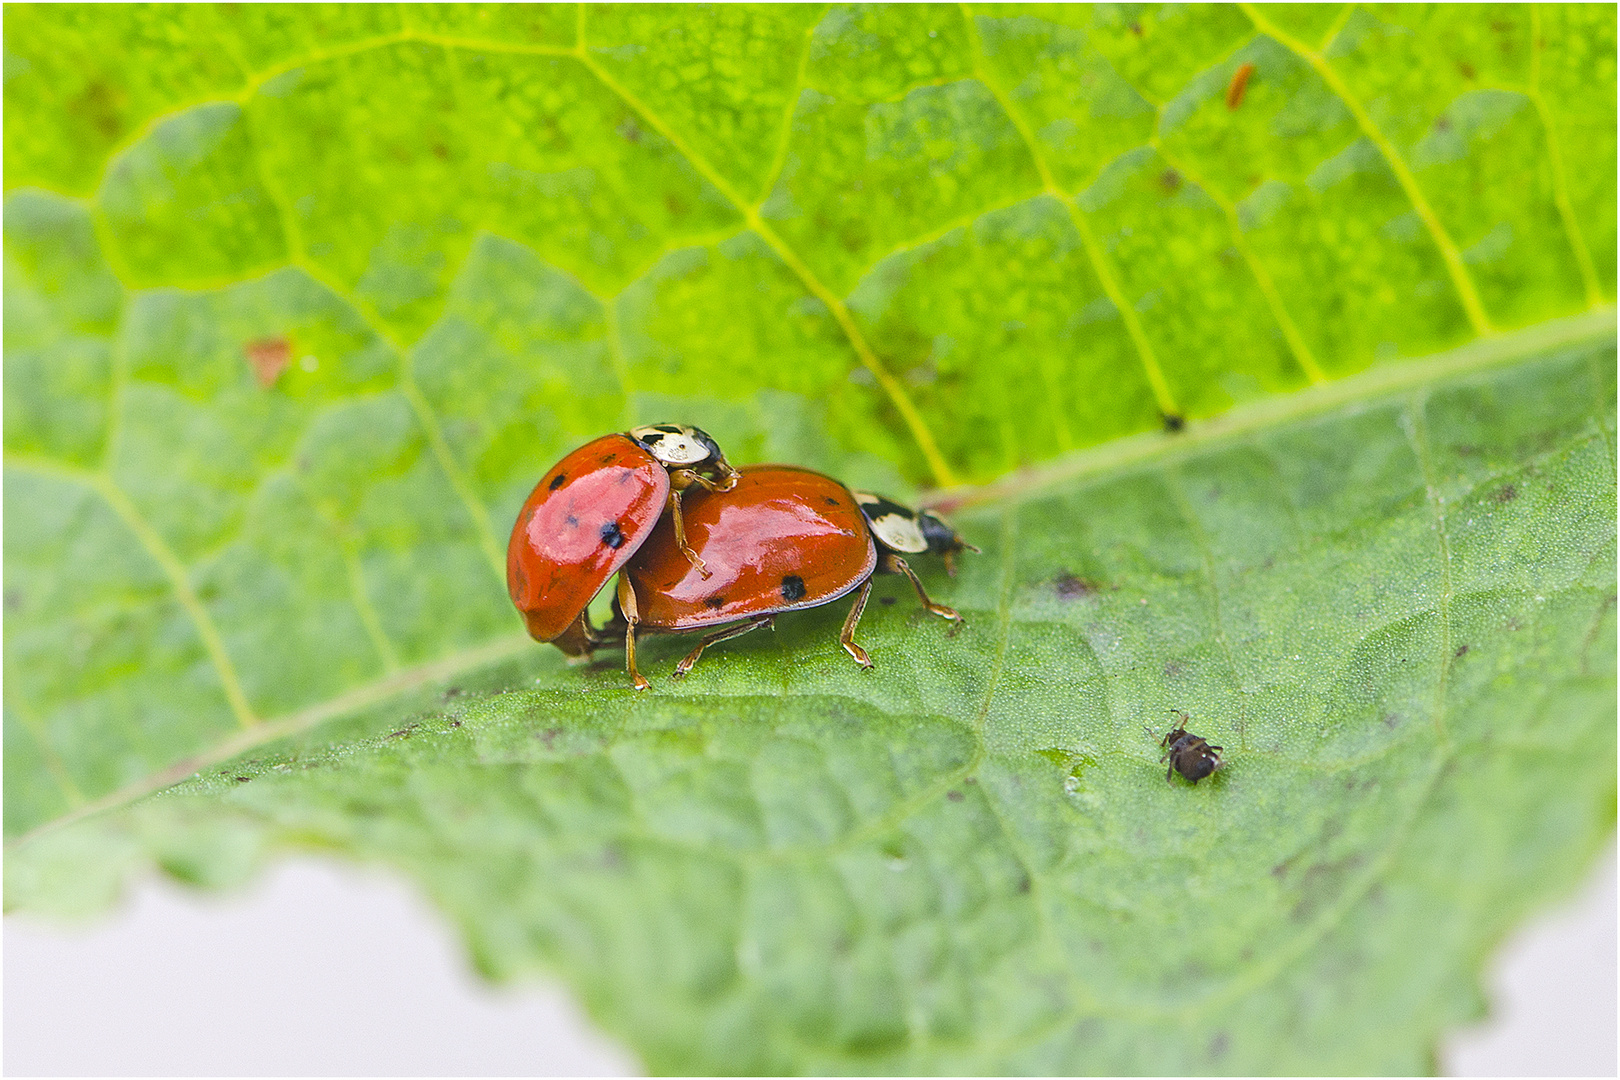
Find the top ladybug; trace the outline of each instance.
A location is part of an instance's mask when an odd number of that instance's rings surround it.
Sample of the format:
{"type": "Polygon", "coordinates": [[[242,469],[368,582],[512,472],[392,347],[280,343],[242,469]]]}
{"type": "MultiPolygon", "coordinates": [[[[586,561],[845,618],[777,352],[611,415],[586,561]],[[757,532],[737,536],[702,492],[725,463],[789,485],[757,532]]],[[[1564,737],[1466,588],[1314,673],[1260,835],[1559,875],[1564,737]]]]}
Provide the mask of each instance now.
{"type": "Polygon", "coordinates": [[[507,550],[508,591],[534,640],[553,643],[569,656],[587,656],[597,641],[584,613],[592,598],[648,537],[667,505],[678,547],[700,572],[704,564],[686,543],[680,505],[681,492],[693,484],[710,491],[730,491],[738,477],[713,439],[699,428],[660,423],[598,438],[568,455],[543,476],[525,502],[514,525],[507,550]]]}

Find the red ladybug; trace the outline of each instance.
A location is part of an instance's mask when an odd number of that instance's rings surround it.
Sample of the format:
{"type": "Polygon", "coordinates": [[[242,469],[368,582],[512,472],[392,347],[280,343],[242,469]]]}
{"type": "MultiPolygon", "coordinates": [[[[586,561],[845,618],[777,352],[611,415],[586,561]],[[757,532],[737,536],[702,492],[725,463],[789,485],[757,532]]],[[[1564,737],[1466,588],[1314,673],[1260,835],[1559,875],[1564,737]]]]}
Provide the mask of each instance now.
{"type": "Polygon", "coordinates": [[[703,563],[685,541],[681,493],[693,485],[704,491],[726,491],[737,482],[737,474],[712,438],[698,428],[676,425],[652,425],[601,437],[572,452],[545,474],[524,503],[510,535],[507,560],[508,591],[534,639],[552,643],[571,656],[585,656],[602,641],[586,620],[585,609],[599,590],[651,535],[655,524],[668,521],[674,550],[699,572],[703,563]]]}
{"type": "MultiPolygon", "coordinates": [[[[873,573],[884,570],[908,575],[928,610],[960,624],[962,618],[952,609],[933,603],[895,549],[914,550],[902,524],[888,520],[899,511],[922,536],[925,518],[885,500],[874,501],[883,530],[875,529],[861,499],[835,480],[810,470],[780,464],[742,467],[735,488],[721,495],[694,492],[684,508],[687,536],[709,570],[700,574],[681,555],[670,526],[661,521],[625,566],[619,580],[617,604],[625,633],[627,668],[638,690],[650,685],[635,667],[635,644],[638,631],[678,632],[717,626],[676,666],[675,677],[686,675],[707,646],[773,623],[777,613],[826,604],[859,589],[838,641],[863,669],[873,664],[853,637],[869,594],[873,573]]],[[[927,531],[922,548],[949,555],[968,546],[935,516],[926,514],[927,531]]]]}

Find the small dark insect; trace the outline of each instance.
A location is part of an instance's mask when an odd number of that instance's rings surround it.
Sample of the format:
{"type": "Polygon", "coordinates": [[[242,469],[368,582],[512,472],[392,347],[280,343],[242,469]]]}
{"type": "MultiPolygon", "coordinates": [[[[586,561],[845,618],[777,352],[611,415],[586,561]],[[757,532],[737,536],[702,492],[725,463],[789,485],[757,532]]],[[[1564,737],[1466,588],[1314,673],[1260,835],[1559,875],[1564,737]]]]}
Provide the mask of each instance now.
{"type": "Polygon", "coordinates": [[[1176,413],[1161,413],[1164,430],[1169,433],[1173,433],[1180,432],[1185,426],[1186,421],[1184,417],[1176,413]]]}
{"type": "Polygon", "coordinates": [[[1241,105],[1248,82],[1256,69],[1253,63],[1245,63],[1237,69],[1227,89],[1226,106],[1229,111],[1235,110],[1241,105]]]}
{"type": "Polygon", "coordinates": [[[1186,713],[1180,713],[1181,723],[1162,738],[1159,744],[1166,749],[1161,762],[1168,760],[1169,764],[1166,775],[1167,782],[1171,782],[1173,773],[1179,773],[1188,781],[1195,784],[1200,780],[1212,774],[1223,762],[1218,753],[1223,747],[1210,744],[1203,738],[1192,734],[1186,730],[1185,725],[1189,718],[1186,713]]]}

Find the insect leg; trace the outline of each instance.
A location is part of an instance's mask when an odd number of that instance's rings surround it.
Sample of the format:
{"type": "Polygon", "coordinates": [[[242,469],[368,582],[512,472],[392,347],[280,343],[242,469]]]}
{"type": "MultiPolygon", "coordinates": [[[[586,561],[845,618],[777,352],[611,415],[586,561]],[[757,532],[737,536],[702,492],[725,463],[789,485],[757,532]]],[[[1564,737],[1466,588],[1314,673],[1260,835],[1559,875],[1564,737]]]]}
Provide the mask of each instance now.
{"type": "Polygon", "coordinates": [[[872,585],[872,580],[869,576],[861,588],[846,619],[839,638],[840,643],[844,649],[862,668],[870,669],[873,665],[867,653],[854,640],[854,632],[866,604],[872,585]]]}
{"type": "Polygon", "coordinates": [[[636,670],[635,648],[639,615],[635,595],[626,575],[621,573],[618,580],[617,597],[621,611],[626,621],[626,631],[625,642],[627,670],[637,691],[650,688],[650,682],[636,670]]]}
{"type": "Polygon", "coordinates": [[[705,576],[709,576],[704,562],[688,544],[685,534],[683,518],[681,510],[681,497],[680,490],[672,484],[669,492],[667,505],[671,518],[677,546],[692,566],[705,576]]]}
{"type": "Polygon", "coordinates": [[[707,646],[741,635],[773,623],[774,615],[767,614],[759,616],[742,623],[710,633],[701,639],[696,648],[678,663],[671,678],[680,678],[686,675],[699,659],[707,646]]]}
{"type": "Polygon", "coordinates": [[[910,581],[924,607],[931,613],[946,619],[954,624],[950,633],[954,634],[964,622],[963,617],[953,609],[933,602],[927,594],[920,580],[903,558],[891,553],[883,556],[883,569],[887,572],[904,574],[910,581]]]}

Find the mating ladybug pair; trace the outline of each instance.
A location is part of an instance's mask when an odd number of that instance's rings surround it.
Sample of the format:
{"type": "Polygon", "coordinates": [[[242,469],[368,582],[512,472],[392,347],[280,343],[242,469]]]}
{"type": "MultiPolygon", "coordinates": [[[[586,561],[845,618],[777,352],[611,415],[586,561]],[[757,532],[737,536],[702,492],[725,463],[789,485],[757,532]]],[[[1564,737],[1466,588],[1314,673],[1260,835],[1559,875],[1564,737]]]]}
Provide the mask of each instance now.
{"type": "Polygon", "coordinates": [[[596,439],[565,457],[540,480],[520,511],[508,545],[508,591],[536,641],[552,643],[569,656],[583,657],[623,635],[628,672],[638,690],[650,685],[636,668],[637,633],[712,629],[676,667],[675,676],[687,674],[707,646],[773,623],[777,613],[825,604],[859,590],[838,640],[863,669],[873,665],[853,636],[877,572],[905,574],[927,610],[958,625],[963,621],[956,611],[933,602],[901,554],[937,552],[951,571],[955,552],[974,549],[930,511],[917,512],[869,493],[854,493],[828,476],[789,465],[730,466],[714,439],[693,426],[654,425],[596,439]],[[602,629],[592,628],[585,609],[615,571],[619,573],[612,622],[602,629]]]}

